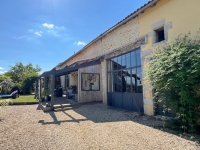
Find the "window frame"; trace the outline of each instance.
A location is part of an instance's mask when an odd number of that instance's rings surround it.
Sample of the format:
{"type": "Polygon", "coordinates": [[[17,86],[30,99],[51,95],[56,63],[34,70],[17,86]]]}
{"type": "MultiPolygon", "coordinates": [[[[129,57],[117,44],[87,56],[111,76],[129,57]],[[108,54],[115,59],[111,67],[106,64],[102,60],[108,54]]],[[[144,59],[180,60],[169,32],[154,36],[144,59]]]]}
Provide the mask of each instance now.
{"type": "MultiPolygon", "coordinates": [[[[137,56],[136,54],[139,50],[140,54],[140,61],[142,61],[141,57],[141,49],[139,48],[136,49],[128,52],[114,57],[107,59],[107,65],[110,63],[110,64],[112,63],[108,62],[109,61],[111,61],[116,58],[121,57],[121,59],[124,55],[125,59],[126,64],[127,63],[126,59],[126,55],[128,54],[130,55],[130,67],[118,69],[117,67],[117,70],[114,70],[114,67],[112,70],[108,70],[107,68],[107,78],[109,74],[112,74],[112,78],[113,76],[112,80],[113,80],[115,73],[121,71],[121,76],[122,78],[122,74],[124,70],[130,71],[131,73],[131,77],[130,75],[131,81],[131,91],[126,93],[138,93],[138,91],[137,87],[138,89],[137,80],[136,78],[136,83],[134,83],[135,85],[135,92],[133,92],[133,88],[132,87],[133,83],[132,79],[133,81],[132,77],[133,78],[132,74],[132,70],[136,70],[136,75],[137,73],[137,68],[141,68],[141,77],[142,75],[142,62],[138,65],[137,62],[137,56]],[[136,53],[135,54],[135,60],[134,60],[136,65],[134,66],[131,65],[132,64],[132,60],[133,58],[131,56],[132,52],[136,53]]],[[[108,83],[109,82],[107,79],[107,91],[114,92],[116,92],[115,89],[114,85],[112,85],[113,89],[112,87],[112,91],[109,90],[108,83]]],[[[141,78],[141,83],[142,83],[141,85],[143,86],[143,82],[141,78]]],[[[113,84],[114,84],[114,81],[110,82],[113,84]]],[[[121,83],[121,88],[122,88],[123,84],[122,86],[122,81],[121,83]]],[[[126,92],[122,92],[122,89],[121,91],[121,93],[124,93],[126,92]]]]}

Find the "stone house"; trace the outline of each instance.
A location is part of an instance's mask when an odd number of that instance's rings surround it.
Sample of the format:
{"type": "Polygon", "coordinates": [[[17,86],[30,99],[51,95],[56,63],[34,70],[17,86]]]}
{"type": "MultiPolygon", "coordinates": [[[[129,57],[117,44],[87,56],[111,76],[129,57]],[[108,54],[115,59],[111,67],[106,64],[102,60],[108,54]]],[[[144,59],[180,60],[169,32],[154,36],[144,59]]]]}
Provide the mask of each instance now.
{"type": "MultiPolygon", "coordinates": [[[[71,85],[77,85],[77,101],[80,103],[96,101],[102,101],[105,105],[130,110],[139,111],[148,115],[155,115],[154,106],[151,87],[145,75],[146,65],[148,63],[150,55],[152,54],[155,46],[158,46],[163,44],[171,39],[175,39],[178,35],[190,32],[194,36],[200,27],[200,21],[196,17],[200,12],[199,8],[200,4],[200,0],[150,0],[145,4],[116,24],[94,39],[79,51],[59,64],[51,70],[43,73],[40,77],[48,78],[51,77],[51,88],[55,89],[55,78],[60,77],[62,87],[68,87],[71,85]]],[[[52,91],[52,96],[55,96],[52,91]]]]}

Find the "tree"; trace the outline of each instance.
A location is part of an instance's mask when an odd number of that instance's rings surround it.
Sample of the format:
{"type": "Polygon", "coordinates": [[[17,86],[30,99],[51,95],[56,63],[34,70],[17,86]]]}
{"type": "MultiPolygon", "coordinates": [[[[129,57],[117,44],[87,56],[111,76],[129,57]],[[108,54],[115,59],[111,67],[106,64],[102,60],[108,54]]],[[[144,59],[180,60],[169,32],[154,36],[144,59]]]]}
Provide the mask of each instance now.
{"type": "MultiPolygon", "coordinates": [[[[200,39],[199,35],[194,38],[190,38],[188,34],[183,37],[179,37],[173,42],[168,43],[163,47],[156,48],[156,52],[148,65],[148,70],[147,72],[148,78],[152,86],[155,91],[155,102],[159,103],[164,101],[168,103],[168,108],[170,109],[174,107],[176,113],[176,117],[174,120],[174,124],[176,121],[176,127],[180,127],[184,131],[195,132],[200,127],[199,119],[200,121],[200,60],[200,39]]],[[[164,105],[165,108],[167,105],[164,105]]]]}
{"type": "Polygon", "coordinates": [[[17,62],[14,66],[10,66],[10,68],[6,74],[7,76],[11,76],[10,77],[15,84],[16,86],[16,88],[18,88],[23,91],[24,94],[30,94],[31,90],[34,86],[34,84],[36,80],[39,75],[39,73],[41,70],[41,69],[37,64],[35,68],[31,63],[26,64],[28,65],[24,65],[20,62],[17,62]]]}
{"type": "MultiPolygon", "coordinates": [[[[0,90],[1,94],[7,94],[11,87],[11,85],[0,85],[0,90]]],[[[9,76],[5,73],[1,75],[0,76],[0,82],[7,80],[11,81],[13,80],[9,77],[11,76],[9,76]]]]}

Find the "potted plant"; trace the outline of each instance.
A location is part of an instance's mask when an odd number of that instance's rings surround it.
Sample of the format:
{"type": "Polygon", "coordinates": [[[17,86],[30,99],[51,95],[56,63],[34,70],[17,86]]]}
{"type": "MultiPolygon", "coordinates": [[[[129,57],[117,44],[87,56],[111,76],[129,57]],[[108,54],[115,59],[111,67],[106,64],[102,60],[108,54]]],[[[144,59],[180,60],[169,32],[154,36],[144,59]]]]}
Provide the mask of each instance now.
{"type": "Polygon", "coordinates": [[[44,89],[42,92],[42,96],[44,97],[45,101],[48,101],[50,92],[48,89],[44,89]]]}

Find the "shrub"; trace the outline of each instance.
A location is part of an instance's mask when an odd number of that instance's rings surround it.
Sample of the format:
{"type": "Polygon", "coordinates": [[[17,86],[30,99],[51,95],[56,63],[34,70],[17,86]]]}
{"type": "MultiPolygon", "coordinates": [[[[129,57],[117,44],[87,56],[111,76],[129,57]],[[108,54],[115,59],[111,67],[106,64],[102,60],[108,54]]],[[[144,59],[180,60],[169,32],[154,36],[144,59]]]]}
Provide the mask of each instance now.
{"type": "Polygon", "coordinates": [[[198,36],[200,32],[196,32],[199,33],[194,38],[190,38],[190,33],[183,36],[179,36],[173,43],[172,41],[166,44],[165,46],[157,48],[148,65],[147,75],[150,82],[155,92],[154,95],[154,99],[156,103],[163,102],[168,102],[167,109],[172,109],[172,105],[176,113],[174,124],[180,127],[184,131],[193,132],[197,131],[198,122],[200,114],[200,37],[198,36]]]}

